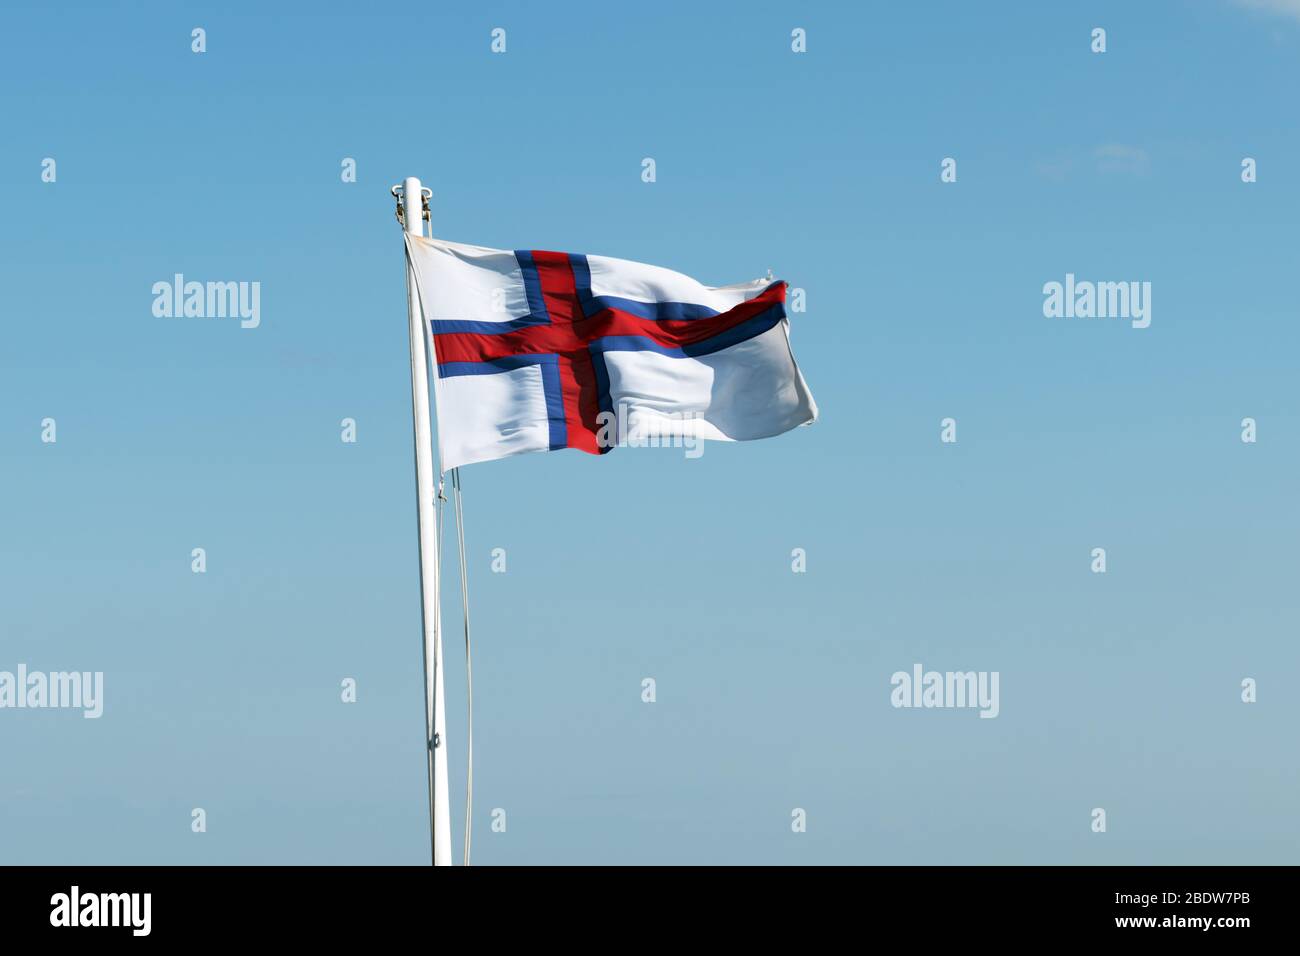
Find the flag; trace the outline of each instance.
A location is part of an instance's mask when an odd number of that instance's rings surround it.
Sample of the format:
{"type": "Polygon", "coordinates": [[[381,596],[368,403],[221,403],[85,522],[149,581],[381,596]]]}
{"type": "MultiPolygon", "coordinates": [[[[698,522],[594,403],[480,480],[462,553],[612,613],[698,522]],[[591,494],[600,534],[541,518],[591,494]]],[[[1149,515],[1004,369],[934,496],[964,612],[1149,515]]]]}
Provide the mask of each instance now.
{"type": "Polygon", "coordinates": [[[687,440],[748,440],[773,436],[816,420],[818,410],[791,353],[785,308],[786,282],[763,280],[712,288],[669,269],[613,258],[542,251],[507,251],[406,235],[420,306],[432,337],[435,363],[434,385],[441,469],[529,452],[573,448],[599,455],[623,444],[674,444],[687,440]]]}

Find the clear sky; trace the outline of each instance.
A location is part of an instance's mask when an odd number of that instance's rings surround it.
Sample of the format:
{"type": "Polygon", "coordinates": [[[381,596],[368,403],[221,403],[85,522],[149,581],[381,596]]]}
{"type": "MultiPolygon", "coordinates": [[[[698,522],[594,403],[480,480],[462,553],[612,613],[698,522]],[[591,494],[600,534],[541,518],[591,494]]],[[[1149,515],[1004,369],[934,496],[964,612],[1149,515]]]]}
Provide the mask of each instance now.
{"type": "MultiPolygon", "coordinates": [[[[807,292],[807,312],[791,316],[794,350],[823,414],[817,425],[764,442],[710,446],[695,461],[670,448],[534,455],[465,468],[476,699],[476,863],[1295,863],[1300,843],[1297,448],[1296,212],[1300,207],[1300,2],[1175,1],[1134,3],[77,4],[10,9],[0,43],[0,258],[6,317],[0,363],[0,669],[103,671],[105,713],[0,709],[0,863],[418,863],[428,861],[422,691],[402,243],[388,187],[411,174],[432,187],[435,234],[464,243],[602,254],[657,263],[717,285],[774,273],[807,292]],[[152,284],[186,278],[261,282],[260,324],[154,317],[152,284]],[[891,707],[891,674],[923,668],[1000,673],[1000,713],[891,707]],[[1043,316],[1044,283],[1079,280],[1151,282],[1151,325],[1043,316]],[[341,419],[356,419],[358,442],[341,442],[341,419]],[[941,419],[956,420],[957,443],[940,442],[941,419]],[[492,549],[506,549],[507,573],[491,573],[492,549]],[[807,572],[791,572],[791,549],[806,549],[807,572]],[[206,29],[207,52],[190,52],[193,28],[206,29]],[[806,29],[807,53],[791,52],[792,29],[806,29]],[[939,181],[944,158],[957,160],[957,182],[939,181]],[[191,832],[192,809],[206,810],[207,833],[191,832]]],[[[454,578],[445,611],[454,826],[458,859],[464,778],[464,682],[454,578]]]]}

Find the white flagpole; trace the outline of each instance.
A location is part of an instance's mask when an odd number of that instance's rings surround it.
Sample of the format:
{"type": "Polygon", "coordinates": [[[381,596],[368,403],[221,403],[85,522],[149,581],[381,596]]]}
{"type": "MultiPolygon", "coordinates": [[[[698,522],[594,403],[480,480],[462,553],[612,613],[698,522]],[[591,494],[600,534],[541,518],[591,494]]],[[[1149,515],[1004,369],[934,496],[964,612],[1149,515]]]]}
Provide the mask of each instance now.
{"type": "MultiPolygon", "coordinates": [[[[408,312],[411,364],[424,660],[427,749],[432,863],[436,866],[451,865],[451,850],[442,654],[439,626],[438,539],[435,517],[435,475],[433,461],[425,326],[412,267],[407,263],[408,312]]],[[[417,178],[409,177],[404,180],[402,197],[405,232],[417,236],[423,235],[423,208],[421,183],[417,178]]]]}

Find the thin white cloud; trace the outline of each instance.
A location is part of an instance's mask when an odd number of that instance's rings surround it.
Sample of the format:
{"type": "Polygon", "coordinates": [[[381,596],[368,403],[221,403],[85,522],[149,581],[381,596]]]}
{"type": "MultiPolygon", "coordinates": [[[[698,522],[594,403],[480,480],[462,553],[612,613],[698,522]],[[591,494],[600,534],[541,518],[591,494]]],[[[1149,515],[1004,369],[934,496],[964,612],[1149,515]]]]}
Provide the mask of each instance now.
{"type": "Polygon", "coordinates": [[[1031,161],[1031,170],[1037,177],[1054,182],[1065,182],[1081,174],[1145,176],[1150,170],[1150,156],[1143,147],[1114,142],[1091,147],[1077,146],[1068,148],[1049,155],[1037,157],[1031,161]]]}
{"type": "Polygon", "coordinates": [[[1240,7],[1256,10],[1276,15],[1288,17],[1300,21],[1300,0],[1233,0],[1234,4],[1240,7]]]}
{"type": "Polygon", "coordinates": [[[1149,166],[1149,157],[1145,150],[1139,147],[1116,143],[1111,143],[1096,147],[1092,154],[1099,173],[1117,173],[1144,174],[1149,166]]]}

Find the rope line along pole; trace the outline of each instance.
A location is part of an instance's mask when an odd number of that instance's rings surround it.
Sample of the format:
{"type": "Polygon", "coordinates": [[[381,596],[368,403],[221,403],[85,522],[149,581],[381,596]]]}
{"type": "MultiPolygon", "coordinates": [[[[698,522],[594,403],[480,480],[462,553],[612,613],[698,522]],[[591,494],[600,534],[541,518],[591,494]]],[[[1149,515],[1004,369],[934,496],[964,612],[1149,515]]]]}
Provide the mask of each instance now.
{"type": "MultiPolygon", "coordinates": [[[[446,740],[439,605],[438,532],[435,513],[435,478],[432,447],[426,334],[413,265],[408,254],[406,258],[414,442],[423,643],[427,757],[430,817],[431,860],[434,866],[451,864],[450,820],[448,794],[446,740]]],[[[417,178],[407,177],[401,188],[403,223],[407,236],[423,236],[422,185],[417,178]]]]}
{"type": "Polygon", "coordinates": [[[460,584],[462,605],[464,614],[464,631],[467,685],[467,736],[466,751],[467,769],[464,850],[463,865],[469,867],[471,858],[473,783],[473,694],[472,661],[464,520],[463,516],[461,482],[459,468],[451,469],[454,506],[457,528],[460,584]]]}

